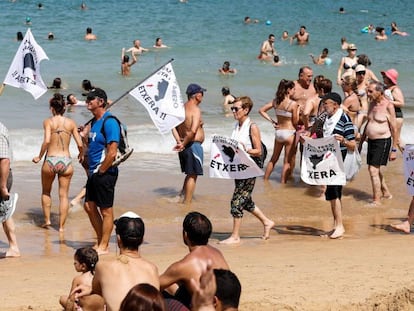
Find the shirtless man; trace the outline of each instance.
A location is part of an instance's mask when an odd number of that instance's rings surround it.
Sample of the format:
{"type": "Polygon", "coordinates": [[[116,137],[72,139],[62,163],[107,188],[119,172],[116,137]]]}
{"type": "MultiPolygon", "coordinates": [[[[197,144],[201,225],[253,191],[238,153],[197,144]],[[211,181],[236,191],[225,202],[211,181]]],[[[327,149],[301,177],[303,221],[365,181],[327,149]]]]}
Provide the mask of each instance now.
{"type": "Polygon", "coordinates": [[[271,33],[268,37],[268,39],[263,42],[261,48],[259,56],[258,54],[258,59],[265,60],[272,60],[275,55],[276,57],[277,53],[274,46],[275,38],[276,37],[272,34],[271,33]]]}
{"type": "Polygon", "coordinates": [[[305,109],[306,102],[317,95],[313,83],[312,85],[313,71],[309,66],[304,66],[299,69],[298,79],[294,81],[295,85],[295,91],[291,98],[292,100],[297,102],[298,104],[300,116],[300,120],[299,124],[297,128],[296,135],[295,146],[292,147],[291,152],[290,158],[292,159],[290,172],[291,175],[295,167],[295,161],[297,149],[297,145],[299,142],[299,138],[310,125],[309,114],[305,116],[303,113],[305,109]]]}
{"type": "Polygon", "coordinates": [[[121,57],[121,62],[122,60],[121,67],[121,74],[124,76],[129,76],[131,67],[132,66],[137,62],[136,56],[133,53],[132,56],[133,61],[129,62],[129,56],[125,55],[125,48],[122,48],[121,57]]]}
{"type": "Polygon", "coordinates": [[[172,130],[172,133],[176,141],[176,144],[173,150],[178,151],[182,172],[186,174],[182,190],[181,189],[180,198],[184,196],[182,203],[190,204],[195,190],[196,182],[198,175],[203,175],[203,149],[201,144],[203,143],[205,137],[202,125],[201,112],[199,106],[202,101],[204,93],[207,90],[196,84],[189,84],[186,91],[188,100],[185,104],[185,121],[172,130]]]}
{"type": "Polygon", "coordinates": [[[86,35],[85,33],[84,39],[88,41],[95,40],[97,39],[97,36],[96,35],[92,33],[92,28],[88,27],[86,30],[86,35]]]}
{"type": "Polygon", "coordinates": [[[170,265],[160,277],[160,290],[166,290],[177,299],[189,307],[194,289],[191,280],[198,282],[203,272],[210,261],[212,269],[222,269],[229,270],[229,266],[226,261],[222,253],[217,249],[207,244],[212,231],[212,225],[208,218],[203,214],[196,212],[189,212],[186,216],[183,222],[183,242],[188,246],[189,252],[184,258],[170,265]]]}
{"type": "Polygon", "coordinates": [[[133,43],[133,47],[129,48],[126,52],[128,53],[131,52],[131,56],[141,55],[144,52],[146,52],[150,50],[142,47],[141,48],[140,41],[141,40],[134,40],[133,43]]]}
{"type": "Polygon", "coordinates": [[[297,33],[295,33],[295,35],[291,37],[290,42],[291,45],[295,39],[297,40],[297,44],[302,45],[309,43],[309,34],[306,30],[306,27],[302,25],[297,33]]]}
{"type": "MultiPolygon", "coordinates": [[[[367,88],[367,92],[369,103],[368,116],[368,121],[361,139],[363,143],[368,137],[368,143],[367,162],[373,190],[373,201],[368,205],[376,206],[381,204],[381,198],[391,199],[392,196],[385,182],[384,177],[379,167],[387,165],[388,158],[391,161],[396,159],[397,146],[396,131],[396,121],[394,107],[384,96],[384,88],[381,83],[374,81],[369,84],[367,88]]],[[[359,152],[362,147],[361,143],[359,147],[359,152]]]]}
{"type": "Polygon", "coordinates": [[[98,305],[102,303],[102,297],[105,301],[107,311],[118,311],[123,299],[131,288],[136,284],[145,283],[152,285],[158,289],[160,284],[158,269],[154,264],[141,257],[138,247],[142,244],[145,230],[144,222],[138,215],[132,212],[127,212],[114,221],[116,228],[117,243],[120,250],[120,255],[115,258],[100,258],[96,268],[92,283],[92,288],[85,285],[80,285],[71,292],[75,297],[75,301],[79,300],[80,307],[84,310],[93,310],[98,305]]]}

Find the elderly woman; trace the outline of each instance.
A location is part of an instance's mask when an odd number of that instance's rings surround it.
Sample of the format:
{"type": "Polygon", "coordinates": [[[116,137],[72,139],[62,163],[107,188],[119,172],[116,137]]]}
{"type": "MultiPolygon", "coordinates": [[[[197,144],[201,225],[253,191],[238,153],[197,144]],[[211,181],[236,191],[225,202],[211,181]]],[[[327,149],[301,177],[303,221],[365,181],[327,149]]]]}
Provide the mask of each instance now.
{"type": "MultiPolygon", "coordinates": [[[[263,239],[268,239],[270,235],[270,229],[274,226],[274,222],[265,216],[261,210],[256,206],[252,199],[252,193],[255,185],[256,177],[244,179],[235,179],[235,187],[231,203],[231,213],[233,217],[233,229],[230,237],[220,242],[222,244],[234,244],[240,242],[240,228],[243,215],[243,210],[247,210],[260,220],[264,227],[263,239]]],[[[259,128],[254,122],[253,124],[248,116],[253,106],[252,100],[247,96],[243,96],[235,99],[231,108],[236,123],[231,138],[239,141],[247,153],[252,157],[260,157],[262,151],[261,146],[261,140],[259,128]]]]}
{"type": "Polygon", "coordinates": [[[389,70],[381,72],[386,89],[384,92],[384,94],[394,107],[396,119],[397,131],[396,135],[397,141],[397,145],[400,149],[401,142],[400,137],[403,124],[403,113],[401,108],[404,107],[405,103],[404,96],[401,89],[398,85],[398,71],[394,69],[389,69],[389,70]]]}
{"type": "Polygon", "coordinates": [[[43,157],[46,154],[41,170],[42,192],[41,202],[45,221],[42,227],[47,228],[51,226],[51,221],[50,217],[51,209],[51,192],[54,179],[58,175],[59,189],[59,201],[60,199],[59,210],[60,214],[59,227],[60,232],[64,231],[64,226],[68,213],[69,204],[68,197],[69,187],[73,172],[72,160],[70,155],[69,148],[71,137],[73,136],[78,147],[80,160],[83,155],[82,150],[82,142],[77,127],[76,123],[72,120],[63,116],[66,106],[62,94],[56,93],[49,101],[52,117],[48,118],[43,121],[44,135],[44,139],[38,156],[34,157],[32,161],[37,164],[43,157]]]}
{"type": "MultiPolygon", "coordinates": [[[[339,143],[343,159],[345,159],[348,150],[352,151],[355,150],[355,141],[354,128],[351,120],[341,107],[342,98],[339,94],[332,92],[325,95],[322,99],[323,104],[327,117],[324,124],[323,131],[323,137],[334,136],[339,143]]],[[[345,232],[342,216],[342,204],[341,200],[342,194],[342,186],[338,185],[327,185],[325,195],[325,199],[330,202],[332,212],[334,221],[334,225],[333,229],[329,234],[330,238],[334,239],[342,237],[345,232]]]]}

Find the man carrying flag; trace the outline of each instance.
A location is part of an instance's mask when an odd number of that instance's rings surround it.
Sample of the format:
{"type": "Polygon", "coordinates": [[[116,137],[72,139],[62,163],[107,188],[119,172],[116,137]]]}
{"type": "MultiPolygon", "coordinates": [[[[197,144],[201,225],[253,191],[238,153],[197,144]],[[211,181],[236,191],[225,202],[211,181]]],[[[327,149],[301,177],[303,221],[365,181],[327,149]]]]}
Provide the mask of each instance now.
{"type": "Polygon", "coordinates": [[[43,50],[36,42],[29,27],[19,47],[7,74],[3,83],[17,88],[21,88],[32,94],[32,95],[36,100],[48,90],[42,79],[40,73],[40,62],[45,59],[49,59],[43,50]]]}

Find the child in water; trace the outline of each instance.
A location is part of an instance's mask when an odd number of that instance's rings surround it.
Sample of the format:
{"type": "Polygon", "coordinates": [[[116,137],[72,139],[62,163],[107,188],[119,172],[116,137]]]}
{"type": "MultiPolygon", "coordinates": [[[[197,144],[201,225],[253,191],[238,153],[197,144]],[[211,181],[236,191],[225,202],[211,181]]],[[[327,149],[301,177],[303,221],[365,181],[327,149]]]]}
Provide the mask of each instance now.
{"type": "MultiPolygon", "coordinates": [[[[90,286],[92,286],[92,281],[94,273],[95,268],[99,258],[96,250],[91,247],[84,247],[76,250],[74,257],[74,266],[76,271],[82,274],[78,275],[73,279],[70,292],[71,293],[76,286],[83,284],[90,286]]],[[[64,310],[74,310],[74,306],[76,310],[82,310],[79,306],[75,306],[75,296],[69,294],[68,296],[61,296],[59,301],[64,310]]]]}

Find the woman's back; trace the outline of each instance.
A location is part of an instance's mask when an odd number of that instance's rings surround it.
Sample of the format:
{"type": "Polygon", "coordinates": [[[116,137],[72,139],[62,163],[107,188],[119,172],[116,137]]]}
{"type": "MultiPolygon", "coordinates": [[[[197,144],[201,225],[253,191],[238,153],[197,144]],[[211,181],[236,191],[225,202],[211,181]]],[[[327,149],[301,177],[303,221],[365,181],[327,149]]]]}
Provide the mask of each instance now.
{"type": "Polygon", "coordinates": [[[50,156],[56,156],[63,155],[68,156],[70,155],[69,150],[70,140],[73,133],[74,129],[76,130],[76,125],[74,121],[61,115],[57,115],[45,120],[45,137],[49,136],[49,142],[47,154],[50,156]]]}

